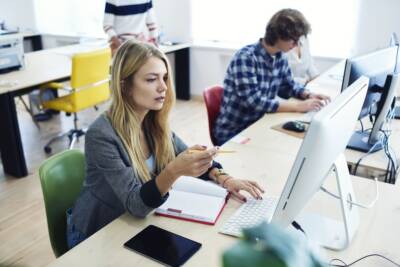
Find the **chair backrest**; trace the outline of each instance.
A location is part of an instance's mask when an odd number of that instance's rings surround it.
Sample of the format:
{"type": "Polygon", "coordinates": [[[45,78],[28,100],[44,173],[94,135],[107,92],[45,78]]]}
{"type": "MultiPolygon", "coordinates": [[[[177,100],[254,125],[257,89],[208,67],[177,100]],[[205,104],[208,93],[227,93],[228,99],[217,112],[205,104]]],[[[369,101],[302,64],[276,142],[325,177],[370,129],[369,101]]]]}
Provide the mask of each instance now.
{"type": "Polygon", "coordinates": [[[110,97],[109,81],[111,58],[111,52],[109,48],[99,50],[90,52],[80,53],[73,56],[72,61],[71,87],[78,90],[71,95],[72,102],[75,110],[81,110],[95,105],[105,101],[110,97]]]}
{"type": "Polygon", "coordinates": [[[210,136],[211,140],[214,145],[216,144],[216,141],[212,133],[215,121],[219,115],[221,103],[223,95],[223,87],[217,85],[207,88],[203,93],[203,97],[206,105],[208,117],[209,131],[210,136]]]}
{"type": "Polygon", "coordinates": [[[66,150],[47,159],[40,167],[39,172],[47,219],[48,229],[50,240],[54,254],[58,257],[68,251],[66,235],[66,212],[68,208],[72,207],[78,196],[81,190],[85,173],[85,159],[83,153],[78,150],[66,150]]]}

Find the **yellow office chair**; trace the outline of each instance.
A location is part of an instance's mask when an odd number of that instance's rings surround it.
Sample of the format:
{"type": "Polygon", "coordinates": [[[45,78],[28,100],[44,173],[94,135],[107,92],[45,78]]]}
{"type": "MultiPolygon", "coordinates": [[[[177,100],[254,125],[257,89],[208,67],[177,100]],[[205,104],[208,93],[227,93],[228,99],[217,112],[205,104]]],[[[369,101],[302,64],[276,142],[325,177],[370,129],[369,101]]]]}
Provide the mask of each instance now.
{"type": "Polygon", "coordinates": [[[67,132],[60,134],[49,141],[44,148],[45,153],[51,153],[51,149],[50,145],[54,142],[66,136],[69,138],[69,150],[80,137],[85,134],[85,130],[78,128],[77,121],[77,112],[90,107],[96,107],[96,105],[107,100],[110,96],[109,81],[109,71],[111,60],[111,50],[108,48],[95,51],[76,54],[72,57],[72,70],[70,86],[60,83],[53,82],[42,86],[42,89],[49,88],[57,90],[62,89],[68,91],[68,94],[56,98],[51,100],[42,102],[43,108],[72,113],[74,118],[74,128],[67,132]]]}

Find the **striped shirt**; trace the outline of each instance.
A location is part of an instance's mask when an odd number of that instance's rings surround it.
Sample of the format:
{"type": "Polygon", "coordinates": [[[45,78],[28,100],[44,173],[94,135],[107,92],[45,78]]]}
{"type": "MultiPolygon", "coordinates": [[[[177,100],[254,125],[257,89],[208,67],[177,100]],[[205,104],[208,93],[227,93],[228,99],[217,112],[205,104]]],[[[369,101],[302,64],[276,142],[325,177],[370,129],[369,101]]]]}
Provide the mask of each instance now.
{"type": "Polygon", "coordinates": [[[274,112],[278,109],[279,103],[275,96],[287,99],[293,96],[299,98],[304,90],[303,86],[294,82],[286,57],[280,52],[272,56],[267,53],[260,40],[259,42],[244,47],[235,54],[228,67],[224,82],[224,92],[219,115],[214,126],[213,134],[219,145],[221,145],[259,119],[266,113],[274,112]]]}
{"type": "Polygon", "coordinates": [[[157,39],[158,35],[157,23],[155,18],[153,5],[151,0],[106,0],[105,13],[103,24],[104,31],[105,31],[110,39],[115,36],[118,36],[121,40],[136,39],[140,41],[153,41],[157,39]]]}

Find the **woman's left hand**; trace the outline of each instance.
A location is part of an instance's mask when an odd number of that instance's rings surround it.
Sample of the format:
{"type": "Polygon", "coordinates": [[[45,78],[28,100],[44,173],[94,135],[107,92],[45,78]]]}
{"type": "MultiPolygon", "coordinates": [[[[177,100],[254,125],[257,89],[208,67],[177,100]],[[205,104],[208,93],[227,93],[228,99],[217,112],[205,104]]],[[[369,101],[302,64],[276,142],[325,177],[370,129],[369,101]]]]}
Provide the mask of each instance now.
{"type": "Polygon", "coordinates": [[[223,185],[228,191],[241,200],[245,202],[246,201],[246,197],[242,194],[239,192],[242,190],[246,191],[252,195],[255,199],[262,199],[262,198],[261,194],[265,192],[264,190],[257,182],[248,180],[240,179],[236,179],[232,177],[228,177],[224,183],[223,181],[223,185]]]}

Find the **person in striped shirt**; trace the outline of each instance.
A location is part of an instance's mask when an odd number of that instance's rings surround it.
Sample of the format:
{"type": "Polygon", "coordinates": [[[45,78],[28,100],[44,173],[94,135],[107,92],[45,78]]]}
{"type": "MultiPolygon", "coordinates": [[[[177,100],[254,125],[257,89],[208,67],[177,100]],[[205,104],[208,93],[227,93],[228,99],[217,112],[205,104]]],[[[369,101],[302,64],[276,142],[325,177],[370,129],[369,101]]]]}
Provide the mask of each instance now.
{"type": "Polygon", "coordinates": [[[114,54],[117,48],[126,40],[131,39],[135,39],[139,41],[152,43],[157,45],[158,31],[156,19],[152,2],[152,0],[106,0],[105,13],[103,24],[104,31],[107,33],[111,48],[114,54]]]}
{"type": "Polygon", "coordinates": [[[244,47],[235,54],[228,67],[224,82],[224,92],[219,114],[213,129],[213,135],[217,141],[217,145],[221,145],[262,117],[265,113],[280,112],[305,112],[319,109],[329,102],[329,97],[319,94],[312,93],[305,89],[303,85],[294,82],[286,56],[282,53],[287,52],[297,46],[300,36],[306,36],[310,31],[310,25],[299,11],[292,9],[283,9],[275,14],[267,24],[265,36],[256,43],[244,47]],[[280,101],[277,96],[284,99],[294,97],[305,101],[280,101]]]}

